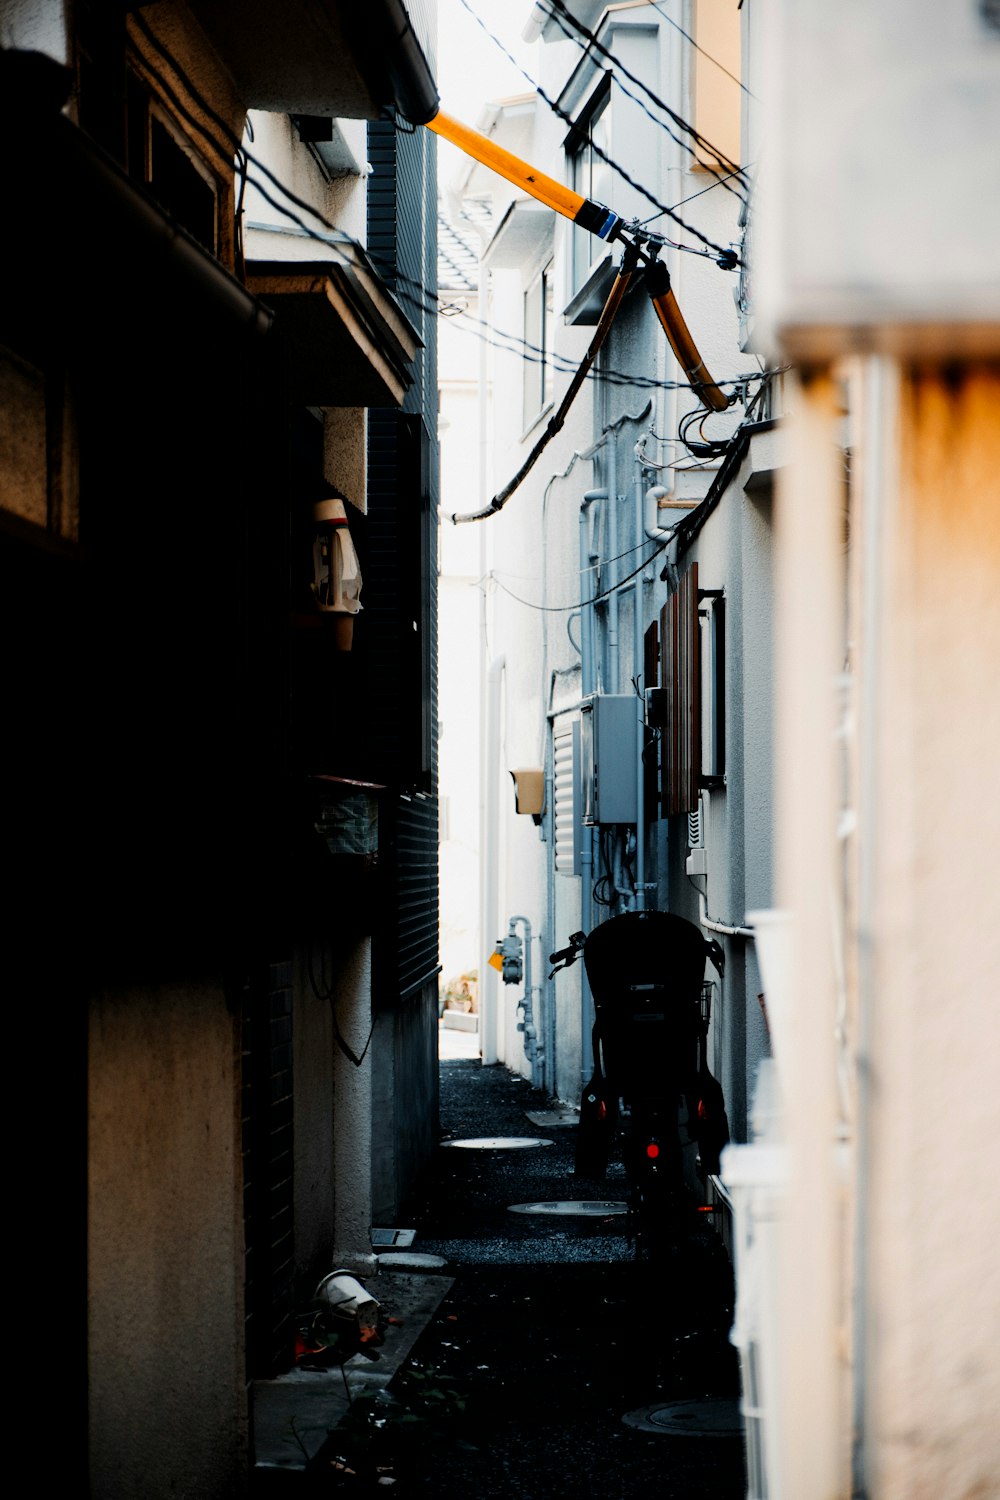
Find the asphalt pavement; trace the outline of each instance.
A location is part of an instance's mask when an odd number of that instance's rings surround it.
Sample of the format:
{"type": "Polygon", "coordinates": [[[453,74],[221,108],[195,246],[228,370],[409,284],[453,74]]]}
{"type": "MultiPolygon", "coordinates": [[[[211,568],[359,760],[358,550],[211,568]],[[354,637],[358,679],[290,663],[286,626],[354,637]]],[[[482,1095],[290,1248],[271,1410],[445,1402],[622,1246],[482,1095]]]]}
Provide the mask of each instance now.
{"type": "MultiPolygon", "coordinates": [[[[626,1191],[620,1166],[599,1182],[574,1176],[574,1117],[505,1068],[467,1057],[441,1060],[441,1141],[398,1225],[415,1231],[408,1252],[430,1259],[405,1274],[429,1277],[421,1327],[385,1387],[358,1401],[311,1468],[312,1484],[322,1492],[392,1492],[399,1496],[556,1498],[600,1490],[620,1500],[637,1495],[693,1500],[742,1500],[745,1491],[737,1356],[729,1340],[734,1283],[726,1251],[710,1225],[699,1225],[654,1263],[636,1261],[620,1210],[626,1191]],[[585,1216],[560,1216],[551,1207],[562,1202],[590,1204],[585,1216]],[[544,1142],[530,1147],[503,1144],[520,1137],[544,1142]],[[472,1139],[489,1143],[483,1148],[458,1144],[472,1139]]],[[[372,1284],[391,1303],[391,1282],[372,1284]]]]}

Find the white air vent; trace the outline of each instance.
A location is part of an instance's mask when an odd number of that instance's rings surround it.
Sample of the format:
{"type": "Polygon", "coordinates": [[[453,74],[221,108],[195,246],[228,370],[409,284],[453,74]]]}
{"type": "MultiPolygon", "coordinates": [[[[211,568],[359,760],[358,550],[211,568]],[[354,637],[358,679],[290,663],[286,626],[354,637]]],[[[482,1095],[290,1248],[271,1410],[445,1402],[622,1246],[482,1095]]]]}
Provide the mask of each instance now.
{"type": "Polygon", "coordinates": [[[553,835],[556,873],[569,876],[580,874],[580,825],[579,802],[580,772],[580,728],[578,719],[554,728],[553,736],[554,786],[554,826],[553,835]]]}

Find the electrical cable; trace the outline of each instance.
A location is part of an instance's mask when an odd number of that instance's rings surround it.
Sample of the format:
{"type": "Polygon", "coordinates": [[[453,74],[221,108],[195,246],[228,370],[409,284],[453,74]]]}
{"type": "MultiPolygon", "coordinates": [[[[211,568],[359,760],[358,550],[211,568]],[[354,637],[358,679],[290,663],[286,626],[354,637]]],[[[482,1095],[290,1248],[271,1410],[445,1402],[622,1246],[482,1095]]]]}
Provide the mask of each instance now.
{"type": "Polygon", "coordinates": [[[622,64],[587,26],[578,20],[566,7],[562,0],[549,0],[552,10],[553,18],[568,37],[572,33],[566,30],[566,23],[593,48],[611,62],[638,87],[707,153],[714,157],[724,171],[742,173],[743,168],[720,151],[698,130],[675,111],[641,79],[622,64]]]}
{"type": "MultiPolygon", "coordinates": [[[[706,187],[679,200],[671,206],[675,209],[684,205],[724,184],[730,178],[740,174],[737,170],[724,177],[720,177],[706,187]]],[[[658,213],[641,222],[644,226],[661,216],[658,213]]]]}
{"type": "MultiPolygon", "coordinates": [[[[207,102],[166,47],[155,35],[141,16],[136,14],[135,18],[137,26],[177,75],[190,95],[218,126],[231,143],[234,153],[242,153],[244,163],[256,167],[293,203],[325,226],[335,242],[351,246],[375,267],[375,261],[358,242],[338,229],[319,210],[296,195],[263,163],[253,156],[237,138],[227,124],[207,102]]],[[[131,44],[144,68],[155,77],[174,106],[215,149],[221,151],[218,140],[184,105],[170,85],[130,40],[131,44]]],[[[295,223],[304,234],[326,244],[325,239],[286,206],[277,202],[258,180],[250,177],[248,171],[247,180],[271,207],[295,223]]],[[[423,312],[430,312],[430,304],[422,285],[392,267],[393,279],[406,282],[420,293],[419,299],[400,292],[400,296],[423,312]]],[[[705,384],[695,381],[688,387],[694,390],[704,399],[705,384]]],[[[625,381],[635,377],[617,377],[625,381]]],[[[668,338],[672,331],[667,328],[668,338]]]]}
{"type": "Polygon", "coordinates": [[[568,412],[604,342],[638,265],[640,254],[638,246],[626,241],[622,262],[606,301],[589,347],[557,409],[549,419],[543,432],[512,479],[498,491],[488,505],[477,511],[451,517],[453,524],[458,524],[485,519],[499,512],[523,481],[552,438],[561,430],[568,412]]]}
{"type": "Polygon", "coordinates": [[[652,7],[660,13],[666,21],[686,39],[690,42],[692,46],[738,85],[743,92],[753,99],[758,98],[742,81],[696,41],[682,26],[669,15],[663,5],[657,0],[648,0],[652,7]]]}
{"type": "Polygon", "coordinates": [[[335,1041],[343,1054],[357,1069],[361,1067],[367,1054],[373,1037],[376,1021],[373,1016],[371,1027],[363,1049],[359,1055],[354,1052],[341,1033],[336,1012],[336,1004],[333,984],[327,985],[325,973],[325,954],[320,955],[322,967],[321,973],[322,985],[317,984],[314,968],[313,951],[310,943],[308,951],[307,967],[310,986],[316,998],[329,1003],[335,1041]]]}
{"type": "MultiPolygon", "coordinates": [[[[143,19],[136,16],[139,27],[176,74],[197,104],[214,120],[231,143],[235,155],[241,159],[244,183],[254,188],[269,205],[297,226],[304,235],[324,245],[331,243],[348,246],[361,254],[376,268],[420,294],[416,297],[400,290],[398,296],[422,312],[439,314],[439,304],[431,299],[422,284],[368,251],[361,243],[332,224],[319,209],[294,193],[273,171],[246,149],[224,121],[211,108],[164,45],[157,39],[143,19]],[[291,202],[324,225],[326,235],[314,229],[286,205],[278,202],[259,180],[250,174],[249,166],[256,168],[291,202]]],[[[132,42],[133,49],[142,65],[156,80],[176,109],[216,151],[226,154],[217,137],[185,106],[167,80],[132,42]]],[[[661,382],[607,370],[602,377],[612,384],[629,385],[638,388],[697,389],[696,384],[683,382],[661,382]]],[[[500,333],[499,337],[518,343],[544,359],[544,351],[513,334],[500,333]]],[[[556,355],[552,367],[566,372],[574,367],[556,355]]],[[[748,377],[738,377],[722,384],[739,384],[748,377]]]]}
{"type": "MultiPolygon", "coordinates": [[[[595,143],[591,141],[590,148],[626,182],[644,197],[661,213],[670,218],[712,251],[725,259],[724,269],[733,269],[741,263],[731,247],[725,248],[717,244],[677,214],[628,173],[626,169],[614,160],[595,143]]],[[[500,40],[489,29],[466,0],[459,1],[465,7],[485,32],[504,53],[554,114],[572,129],[576,124],[571,116],[520,66],[500,40]]],[[[724,164],[727,170],[732,170],[737,165],[726,160],[724,164]]],[[[675,246],[681,249],[689,247],[675,246]]]]}
{"type": "Polygon", "coordinates": [[[486,576],[505,594],[526,608],[542,613],[572,613],[592,604],[600,603],[635,579],[670,544],[678,522],[641,564],[615,583],[598,594],[568,605],[540,605],[524,599],[514,593],[499,581],[492,573],[486,576]]]}
{"type": "MultiPolygon", "coordinates": [[[[616,74],[615,81],[623,93],[634,102],[657,127],[666,131],[671,140],[690,155],[700,165],[705,166],[695,149],[677,135],[660,118],[656,117],[639,96],[616,74]]],[[[628,70],[612,52],[598,43],[600,49],[620,74],[638,84],[653,101],[684,129],[698,139],[697,132],[658,97],[651,89],[628,70]]],[[[745,195],[729,184],[729,179],[736,177],[742,180],[743,168],[725,158],[726,164],[730,169],[713,185],[722,185],[742,204],[746,203],[745,195]]],[[[565,36],[578,44],[585,55],[590,49],[588,45],[567,29],[558,12],[553,12],[553,18],[565,36]]],[[[723,157],[705,142],[704,149],[714,155],[721,164],[723,157]]]]}

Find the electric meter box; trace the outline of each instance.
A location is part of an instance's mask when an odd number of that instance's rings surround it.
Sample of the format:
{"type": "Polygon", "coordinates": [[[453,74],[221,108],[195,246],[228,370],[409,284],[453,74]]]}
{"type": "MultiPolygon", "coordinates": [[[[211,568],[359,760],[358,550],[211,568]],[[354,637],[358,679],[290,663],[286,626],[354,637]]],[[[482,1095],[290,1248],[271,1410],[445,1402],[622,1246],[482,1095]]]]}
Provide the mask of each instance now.
{"type": "Polygon", "coordinates": [[[643,713],[643,702],[635,695],[597,694],[586,700],[581,709],[582,822],[586,825],[635,824],[637,820],[637,766],[639,726],[643,713]]]}

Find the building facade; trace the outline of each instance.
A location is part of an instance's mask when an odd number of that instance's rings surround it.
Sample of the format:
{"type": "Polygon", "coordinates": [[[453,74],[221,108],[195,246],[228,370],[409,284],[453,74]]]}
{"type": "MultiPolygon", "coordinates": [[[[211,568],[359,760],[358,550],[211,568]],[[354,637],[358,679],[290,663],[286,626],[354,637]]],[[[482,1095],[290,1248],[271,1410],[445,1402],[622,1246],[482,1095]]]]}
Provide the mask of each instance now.
{"type": "MultiPolygon", "coordinates": [[[[10,930],[31,1055],[43,1058],[59,1160],[60,1231],[41,1246],[39,1283],[61,1281],[70,1348],[69,1401],[87,1427],[74,1478],[96,1496],[242,1494],[254,1461],[253,1386],[293,1363],[296,1316],[334,1265],[371,1265],[371,1226],[392,1216],[435,1140],[437,947],[434,572],[437,472],[434,274],[436,187],[425,131],[397,138],[393,118],[433,113],[433,6],[274,6],[26,4],[4,6],[2,70],[8,224],[4,236],[2,541],[9,725],[5,746],[10,930]]],[[[33,1148],[23,1166],[26,1190],[43,1202],[54,1174],[33,1148]]]]}
{"type": "MultiPolygon", "coordinates": [[[[725,977],[712,979],[711,1064],[724,1089],[733,1142],[704,1190],[734,1258],[750,1496],[755,1500],[993,1495],[1000,1458],[981,1417],[997,1405],[997,1196],[989,1189],[1000,1128],[990,1076],[998,1023],[985,997],[996,958],[997,816],[990,681],[998,654],[997,165],[1000,47],[995,5],[822,7],[765,0],[683,6],[540,0],[526,22],[539,42],[534,91],[493,105],[478,127],[560,183],[661,228],[675,296],[707,369],[734,403],[703,415],[642,293],[630,290],[576,403],[521,485],[487,520],[484,774],[484,957],[510,929],[535,946],[518,984],[486,973],[482,1058],[504,1061],[572,1104],[590,1072],[590,1008],[578,966],[549,978],[548,952],[617,911],[644,905],[685,915],[724,946],[725,977]],[[638,742],[638,762],[607,828],[586,799],[602,792],[580,769],[576,724],[599,701],[615,747],[638,742]],[[544,808],[537,820],[516,812],[511,772],[542,772],[544,808]]],[[[479,509],[521,468],[585,353],[620,256],[475,166],[455,190],[492,200],[496,229],[482,257],[492,372],[493,469],[479,509]]]]}

